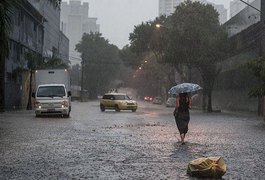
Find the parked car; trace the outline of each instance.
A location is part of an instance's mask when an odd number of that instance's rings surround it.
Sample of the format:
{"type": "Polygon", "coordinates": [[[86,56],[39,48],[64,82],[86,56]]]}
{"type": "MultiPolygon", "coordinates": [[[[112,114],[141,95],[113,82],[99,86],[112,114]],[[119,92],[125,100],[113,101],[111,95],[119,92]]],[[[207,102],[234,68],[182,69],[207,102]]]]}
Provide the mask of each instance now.
{"type": "Polygon", "coordinates": [[[166,103],[166,107],[175,107],[176,105],[176,98],[172,97],[169,97],[166,103]]]}
{"type": "Polygon", "coordinates": [[[116,109],[114,110],[118,112],[121,110],[130,110],[133,112],[135,112],[137,109],[137,102],[128,97],[126,94],[122,93],[108,93],[104,95],[100,101],[100,108],[103,113],[105,110],[106,109],[116,109]]]}
{"type": "Polygon", "coordinates": [[[163,102],[162,97],[155,97],[153,101],[153,104],[162,104],[163,102]]]}

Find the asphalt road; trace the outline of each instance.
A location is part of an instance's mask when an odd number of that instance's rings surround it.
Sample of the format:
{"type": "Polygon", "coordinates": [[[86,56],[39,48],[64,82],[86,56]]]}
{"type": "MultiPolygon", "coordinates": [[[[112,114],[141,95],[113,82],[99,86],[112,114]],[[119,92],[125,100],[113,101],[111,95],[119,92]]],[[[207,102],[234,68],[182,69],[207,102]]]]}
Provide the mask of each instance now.
{"type": "Polygon", "coordinates": [[[115,112],[111,109],[100,113],[98,101],[84,103],[74,102],[71,117],[67,118],[56,117],[44,118],[35,118],[33,111],[13,111],[0,114],[0,179],[85,179],[196,179],[189,177],[186,173],[188,163],[195,158],[213,156],[223,156],[227,165],[227,172],[222,179],[264,179],[265,175],[265,123],[261,118],[251,114],[221,113],[204,113],[195,110],[191,110],[191,118],[186,145],[180,145],[178,133],[172,113],[174,109],[145,102],[139,102],[139,109],[134,113],[130,111],[115,112]]]}

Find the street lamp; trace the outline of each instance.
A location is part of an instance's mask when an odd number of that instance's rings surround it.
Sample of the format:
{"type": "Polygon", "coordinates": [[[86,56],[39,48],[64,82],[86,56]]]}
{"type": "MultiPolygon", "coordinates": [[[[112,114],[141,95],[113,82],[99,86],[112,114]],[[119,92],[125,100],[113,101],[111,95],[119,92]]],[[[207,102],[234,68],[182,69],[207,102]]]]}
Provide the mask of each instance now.
{"type": "Polygon", "coordinates": [[[155,26],[158,28],[162,27],[161,26],[161,24],[156,24],[155,26]]]}
{"type": "Polygon", "coordinates": [[[159,28],[158,29],[162,27],[168,29],[170,28],[162,24],[157,23],[155,26],[157,27],[155,28],[159,28]]]}

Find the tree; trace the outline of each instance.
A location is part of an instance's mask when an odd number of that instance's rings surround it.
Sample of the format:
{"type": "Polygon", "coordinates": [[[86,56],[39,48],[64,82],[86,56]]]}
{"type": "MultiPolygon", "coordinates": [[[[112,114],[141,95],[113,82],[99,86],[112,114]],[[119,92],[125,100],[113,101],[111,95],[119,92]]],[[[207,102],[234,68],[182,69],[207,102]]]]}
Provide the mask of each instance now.
{"type": "Polygon", "coordinates": [[[132,50],[132,46],[127,45],[125,46],[120,50],[119,55],[121,59],[124,63],[124,65],[128,67],[133,67],[131,68],[136,69],[138,68],[140,64],[140,60],[141,58],[132,50]]]}
{"type": "MultiPolygon", "coordinates": [[[[143,65],[150,70],[151,71],[143,73],[150,76],[156,80],[156,84],[160,87],[156,87],[161,90],[159,91],[159,95],[162,95],[161,89],[165,89],[168,90],[171,86],[175,85],[175,67],[170,64],[166,64],[164,60],[164,56],[167,46],[167,28],[165,25],[167,22],[167,18],[164,16],[160,16],[162,17],[157,18],[153,21],[149,21],[145,23],[135,26],[134,31],[130,34],[130,38],[129,36],[131,47],[130,45],[130,50],[137,55],[137,59],[132,59],[136,65],[141,66],[145,62],[148,57],[152,57],[148,63],[143,65]],[[157,29],[155,24],[161,24],[162,21],[164,23],[163,28],[157,29]]],[[[145,72],[147,70],[145,67],[145,72]]]]}
{"type": "Polygon", "coordinates": [[[260,97],[258,98],[265,96],[265,57],[260,57],[243,65],[244,69],[245,68],[253,74],[261,83],[255,86],[250,90],[249,95],[251,97],[260,97]]]}
{"type": "Polygon", "coordinates": [[[149,45],[150,42],[152,37],[152,30],[153,32],[152,26],[152,22],[145,22],[147,23],[141,22],[143,23],[139,25],[134,27],[134,29],[133,33],[130,33],[129,38],[131,46],[132,51],[136,53],[138,55],[140,55],[144,53],[149,51],[150,50],[149,45]]]}
{"type": "MultiPolygon", "coordinates": [[[[221,61],[227,56],[228,48],[228,39],[227,35],[220,25],[217,12],[212,5],[207,4],[203,4],[199,2],[192,2],[189,0],[176,7],[175,11],[169,19],[171,26],[168,34],[170,38],[167,39],[169,40],[165,56],[166,62],[177,64],[182,64],[186,65],[191,73],[191,68],[194,67],[200,72],[202,81],[204,99],[203,108],[204,110],[206,107],[206,95],[208,98],[207,109],[208,113],[212,111],[212,106],[211,102],[214,83],[217,76],[221,70],[217,63],[221,61]]],[[[190,74],[188,80],[191,81],[190,74]]]]}
{"type": "Polygon", "coordinates": [[[92,99],[97,98],[97,95],[105,93],[112,85],[114,80],[117,78],[117,73],[121,68],[121,62],[119,56],[119,50],[116,46],[109,44],[108,40],[104,39],[100,33],[93,33],[87,34],[85,33],[82,38],[82,39],[76,46],[76,50],[81,53],[82,60],[83,82],[81,79],[81,87],[84,87],[89,93],[89,97],[92,99]]]}
{"type": "Polygon", "coordinates": [[[166,38],[165,33],[164,28],[160,29],[156,28],[156,24],[163,22],[165,23],[167,19],[166,18],[165,16],[160,16],[162,17],[157,18],[153,21],[149,21],[147,22],[134,27],[134,31],[131,33],[129,38],[131,46],[130,45],[131,50],[139,56],[146,56],[146,52],[147,54],[151,52],[156,56],[157,60],[161,62],[163,60],[163,56],[166,46],[167,43],[166,38]]]}
{"type": "Polygon", "coordinates": [[[80,86],[81,74],[81,66],[78,64],[76,64],[72,66],[71,69],[71,84],[73,85],[80,86]]]}
{"type": "Polygon", "coordinates": [[[12,12],[12,7],[14,6],[13,1],[7,0],[1,0],[0,5],[0,49],[0,111],[4,111],[4,105],[5,107],[4,101],[5,103],[4,94],[5,96],[4,90],[5,68],[5,58],[8,56],[9,52],[9,48],[8,43],[9,39],[9,35],[8,35],[11,28],[11,22],[10,15],[12,12]]]}

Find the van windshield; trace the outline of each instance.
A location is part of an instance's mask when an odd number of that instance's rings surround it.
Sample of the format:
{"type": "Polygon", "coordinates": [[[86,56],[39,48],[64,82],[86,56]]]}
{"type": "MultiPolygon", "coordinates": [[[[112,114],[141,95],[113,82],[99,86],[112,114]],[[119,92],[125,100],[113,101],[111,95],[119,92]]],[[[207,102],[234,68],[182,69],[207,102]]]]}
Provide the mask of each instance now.
{"type": "Polygon", "coordinates": [[[39,86],[37,93],[37,97],[61,97],[65,96],[65,88],[62,86],[41,86],[40,88],[39,86]]]}

